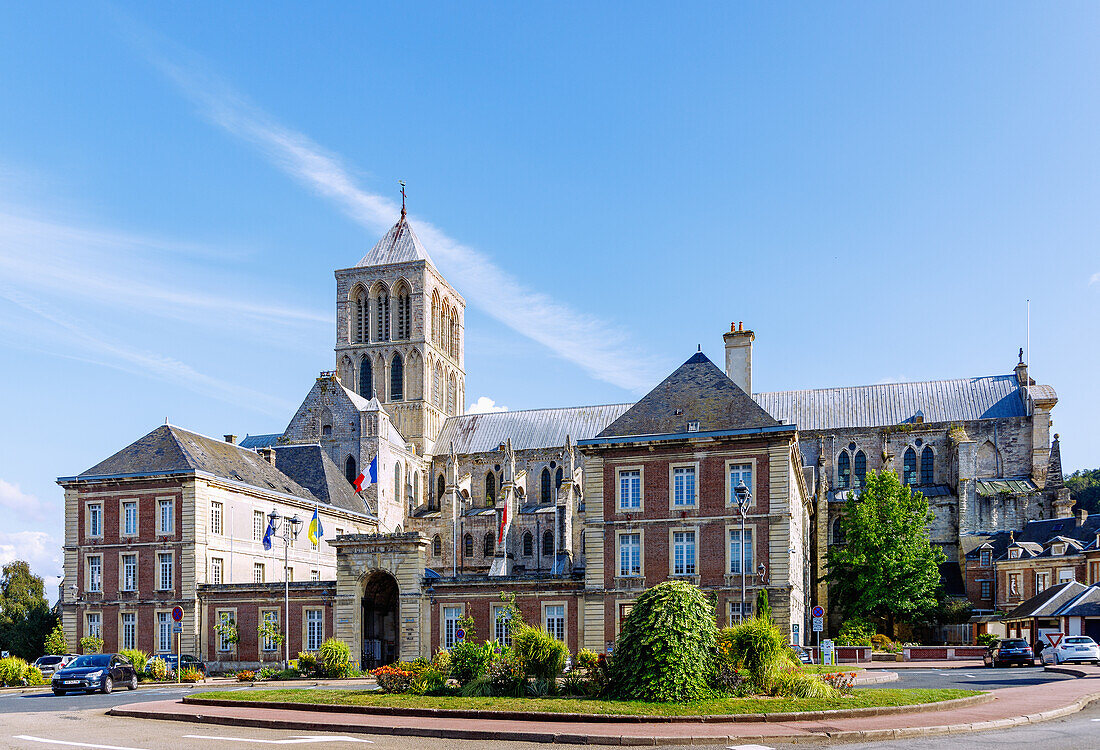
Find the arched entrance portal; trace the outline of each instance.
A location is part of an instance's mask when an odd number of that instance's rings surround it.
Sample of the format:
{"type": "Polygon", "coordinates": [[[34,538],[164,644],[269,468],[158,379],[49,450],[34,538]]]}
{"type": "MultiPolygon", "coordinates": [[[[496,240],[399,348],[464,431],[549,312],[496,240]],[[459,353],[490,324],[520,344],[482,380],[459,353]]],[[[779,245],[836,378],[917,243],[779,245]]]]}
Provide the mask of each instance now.
{"type": "Polygon", "coordinates": [[[364,582],[362,601],[362,667],[367,669],[391,663],[398,659],[398,585],[394,577],[387,572],[377,571],[370,574],[364,582]]]}

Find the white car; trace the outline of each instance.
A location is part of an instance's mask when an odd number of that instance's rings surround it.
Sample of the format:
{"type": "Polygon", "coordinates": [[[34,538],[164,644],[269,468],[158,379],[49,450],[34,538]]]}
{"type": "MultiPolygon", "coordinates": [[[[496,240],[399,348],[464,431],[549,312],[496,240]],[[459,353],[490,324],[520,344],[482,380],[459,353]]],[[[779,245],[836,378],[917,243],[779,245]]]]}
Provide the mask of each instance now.
{"type": "Polygon", "coordinates": [[[1085,636],[1067,636],[1062,638],[1058,646],[1049,646],[1042,651],[1042,660],[1044,664],[1059,664],[1073,662],[1090,662],[1100,666],[1100,647],[1092,638],[1085,636]]]}

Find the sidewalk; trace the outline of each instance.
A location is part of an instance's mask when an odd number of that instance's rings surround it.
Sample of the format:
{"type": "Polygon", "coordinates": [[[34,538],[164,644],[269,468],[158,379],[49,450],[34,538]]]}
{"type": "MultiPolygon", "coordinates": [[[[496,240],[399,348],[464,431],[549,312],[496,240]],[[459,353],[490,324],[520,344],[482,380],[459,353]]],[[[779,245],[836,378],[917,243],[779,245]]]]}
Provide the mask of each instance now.
{"type": "Polygon", "coordinates": [[[358,714],[245,706],[220,706],[185,704],[179,701],[161,701],[117,707],[107,713],[116,716],[295,730],[304,733],[320,731],[350,733],[552,743],[645,745],[666,744],[715,744],[734,739],[744,742],[778,739],[790,742],[830,740],[881,740],[1009,727],[1048,720],[1075,712],[1100,696],[1100,669],[1095,676],[1049,683],[1040,692],[1031,687],[1009,688],[993,691],[994,699],[986,703],[913,713],[835,718],[820,713],[801,721],[768,720],[767,715],[754,722],[652,723],[473,719],[375,714],[358,714]]]}
{"type": "Polygon", "coordinates": [[[867,670],[877,670],[882,669],[892,671],[910,669],[938,670],[953,669],[966,669],[970,670],[984,667],[984,662],[980,660],[929,660],[925,661],[884,661],[862,662],[849,664],[844,662],[838,666],[860,668],[867,670]]]}

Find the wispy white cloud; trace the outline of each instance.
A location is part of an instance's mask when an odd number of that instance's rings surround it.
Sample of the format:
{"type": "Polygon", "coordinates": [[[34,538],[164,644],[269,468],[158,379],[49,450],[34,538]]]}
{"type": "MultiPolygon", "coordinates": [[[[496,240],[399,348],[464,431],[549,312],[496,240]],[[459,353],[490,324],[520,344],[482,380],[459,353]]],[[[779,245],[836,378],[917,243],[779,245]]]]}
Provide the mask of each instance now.
{"type": "Polygon", "coordinates": [[[1100,272],[1096,272],[1090,277],[1089,284],[1090,286],[1094,284],[1100,283],[1100,272]]]}
{"type": "Polygon", "coordinates": [[[63,559],[60,540],[47,532],[38,531],[0,532],[0,566],[16,560],[22,560],[29,563],[32,573],[42,577],[44,581],[47,598],[51,603],[57,600],[57,583],[63,569],[62,563],[63,559]]]}
{"type": "Polygon", "coordinates": [[[890,376],[882,378],[876,381],[875,384],[891,384],[911,382],[911,378],[901,373],[900,375],[890,376]]]}
{"type": "MultiPolygon", "coordinates": [[[[628,331],[596,316],[580,312],[546,294],[528,288],[484,254],[456,240],[426,220],[412,217],[415,228],[442,270],[469,301],[499,321],[551,350],[554,354],[577,365],[596,378],[634,392],[644,391],[660,378],[662,363],[632,342],[628,331]]],[[[133,30],[134,41],[160,70],[196,105],[208,120],[258,149],[275,166],[320,195],[334,202],[344,213],[376,235],[385,232],[398,217],[396,202],[360,187],[339,156],[319,146],[305,135],[282,125],[204,68],[203,63],[184,49],[159,37],[153,45],[148,32],[133,30]]]]}
{"type": "Polygon", "coordinates": [[[494,400],[486,396],[480,396],[476,402],[470,405],[466,412],[468,414],[478,414],[509,411],[506,406],[497,405],[494,400]]]}
{"type": "Polygon", "coordinates": [[[16,517],[40,520],[47,516],[49,509],[44,502],[34,495],[22,491],[19,485],[0,479],[0,508],[8,508],[16,517]]]}

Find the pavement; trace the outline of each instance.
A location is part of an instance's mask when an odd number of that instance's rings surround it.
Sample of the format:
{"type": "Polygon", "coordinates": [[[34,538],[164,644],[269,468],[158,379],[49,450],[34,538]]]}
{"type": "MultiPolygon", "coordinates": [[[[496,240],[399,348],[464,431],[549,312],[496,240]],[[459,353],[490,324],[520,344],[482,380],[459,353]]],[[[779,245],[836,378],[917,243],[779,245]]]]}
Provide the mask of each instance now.
{"type": "Polygon", "coordinates": [[[878,715],[842,715],[821,712],[796,720],[774,716],[733,723],[714,721],[682,723],[559,721],[424,716],[411,717],[380,714],[340,713],[279,707],[194,705],[172,699],[116,707],[108,713],[114,716],[293,731],[305,735],[331,731],[353,737],[368,735],[412,736],[471,740],[579,744],[665,745],[738,743],[787,742],[891,740],[1023,726],[1071,715],[1100,697],[1100,668],[1080,666],[1081,678],[1049,680],[1040,691],[1032,685],[994,689],[992,699],[980,704],[953,705],[917,713],[878,715]]]}

